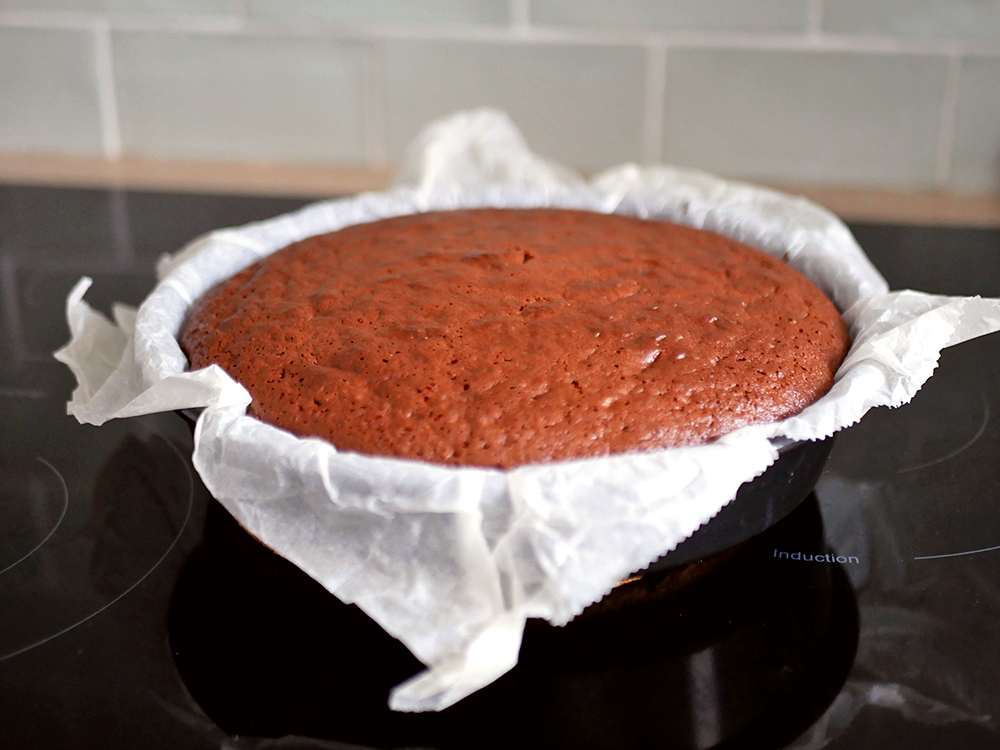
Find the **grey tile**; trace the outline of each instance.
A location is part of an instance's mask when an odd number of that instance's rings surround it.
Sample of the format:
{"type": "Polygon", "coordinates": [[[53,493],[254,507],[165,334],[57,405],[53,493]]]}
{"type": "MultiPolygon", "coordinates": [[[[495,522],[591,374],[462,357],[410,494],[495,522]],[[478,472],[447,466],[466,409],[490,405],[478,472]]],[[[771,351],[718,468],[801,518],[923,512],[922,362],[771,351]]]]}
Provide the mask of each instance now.
{"type": "Polygon", "coordinates": [[[363,49],[359,44],[315,39],[277,39],[147,33],[118,33],[113,39],[123,142],[126,153],[164,157],[244,160],[255,162],[282,161],[365,162],[363,123],[363,49]]]}
{"type": "Polygon", "coordinates": [[[1000,4],[994,0],[825,0],[823,26],[825,31],[840,33],[874,33],[926,37],[982,39],[1000,39],[1000,4]]]}
{"type": "Polygon", "coordinates": [[[530,146],[538,153],[579,168],[593,169],[640,158],[646,56],[643,49],[611,46],[527,44],[391,42],[386,44],[387,134],[390,159],[400,159],[408,143],[428,121],[460,109],[491,105],[506,110],[523,132],[530,146]]]}
{"type": "Polygon", "coordinates": [[[1000,57],[970,57],[963,61],[956,119],[953,158],[949,187],[959,191],[1000,191],[1000,57]]]}
{"type": "Polygon", "coordinates": [[[607,0],[533,0],[531,7],[531,22],[542,25],[587,25],[653,27],[687,30],[716,30],[779,31],[802,30],[806,23],[806,0],[758,0],[752,3],[741,0],[618,0],[612,3],[607,0]]]}
{"type": "Polygon", "coordinates": [[[0,151],[48,152],[92,155],[101,153],[102,147],[92,34],[84,31],[0,28],[0,151]]]}
{"type": "Polygon", "coordinates": [[[0,0],[0,9],[21,10],[59,10],[97,12],[105,11],[120,12],[145,12],[149,11],[190,15],[197,14],[229,15],[232,11],[232,3],[228,0],[0,0]]]}
{"type": "Polygon", "coordinates": [[[339,0],[333,3],[326,0],[250,0],[251,15],[260,17],[315,18],[331,21],[386,23],[471,23],[506,24],[509,20],[509,0],[339,0]]]}
{"type": "Polygon", "coordinates": [[[665,122],[665,160],[739,177],[846,185],[933,186],[947,63],[944,57],[784,51],[678,50],[669,52],[665,122]]]}

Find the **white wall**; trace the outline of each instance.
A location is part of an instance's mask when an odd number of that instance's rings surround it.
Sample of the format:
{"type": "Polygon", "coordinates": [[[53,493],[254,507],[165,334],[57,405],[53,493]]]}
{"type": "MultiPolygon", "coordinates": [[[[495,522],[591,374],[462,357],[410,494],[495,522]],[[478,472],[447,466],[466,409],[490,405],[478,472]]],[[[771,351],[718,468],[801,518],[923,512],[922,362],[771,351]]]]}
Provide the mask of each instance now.
{"type": "Polygon", "coordinates": [[[988,191],[1000,191],[1000,0],[423,0],[0,0],[0,151],[323,164],[381,164],[398,160],[405,145],[428,119],[462,108],[491,104],[508,109],[536,151],[591,171],[626,160],[672,162],[731,176],[796,184],[988,191]]]}

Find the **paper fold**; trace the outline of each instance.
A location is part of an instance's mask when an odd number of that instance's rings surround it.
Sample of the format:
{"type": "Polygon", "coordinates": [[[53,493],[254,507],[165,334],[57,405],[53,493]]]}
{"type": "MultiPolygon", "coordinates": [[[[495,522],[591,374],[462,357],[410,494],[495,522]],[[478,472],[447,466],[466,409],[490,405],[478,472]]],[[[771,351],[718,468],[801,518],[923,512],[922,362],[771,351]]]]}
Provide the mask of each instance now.
{"type": "Polygon", "coordinates": [[[345,602],[355,602],[426,664],[429,669],[394,689],[391,708],[408,711],[440,710],[489,683],[515,665],[525,618],[540,617],[561,625],[608,592],[617,581],[672,549],[712,517],[734,496],[740,484],[761,473],[776,457],[772,439],[820,439],[857,421],[870,407],[907,402],[934,370],[941,348],[1000,329],[1000,301],[890,292],[843,224],[826,210],[800,199],[674,167],[622,165],[585,182],[572,171],[536,157],[504,113],[479,109],[432,124],[413,144],[393,190],[316,204],[274,220],[213,232],[159,262],[160,283],[137,311],[117,307],[114,324],[82,300],[90,280],[81,280],[66,301],[72,341],[56,354],[79,380],[67,411],[86,423],[159,411],[202,407],[195,431],[194,464],[211,492],[247,530],[312,576],[345,602]],[[798,415],[777,424],[745,427],[709,445],[499,470],[445,467],[417,461],[342,453],[321,439],[302,439],[245,415],[251,396],[216,366],[191,373],[176,340],[192,302],[212,285],[292,241],[352,224],[413,212],[479,206],[517,207],[558,206],[637,215],[717,231],[785,259],[820,285],[844,312],[855,341],[830,393],[798,415]]]}

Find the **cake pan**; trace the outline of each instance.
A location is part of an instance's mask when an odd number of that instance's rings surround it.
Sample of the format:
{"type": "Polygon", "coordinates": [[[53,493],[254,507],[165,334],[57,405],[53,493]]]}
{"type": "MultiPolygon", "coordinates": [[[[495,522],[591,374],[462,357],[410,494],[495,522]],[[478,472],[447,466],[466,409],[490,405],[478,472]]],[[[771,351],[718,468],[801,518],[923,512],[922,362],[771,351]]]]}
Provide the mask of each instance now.
{"type": "MultiPolygon", "coordinates": [[[[477,693],[438,713],[413,714],[390,711],[385,701],[390,688],[422,667],[414,655],[355,606],[340,602],[302,571],[257,542],[217,503],[208,508],[203,542],[182,567],[167,615],[171,650],[181,678],[202,710],[225,731],[247,739],[293,735],[321,738],[359,749],[416,747],[439,750],[630,748],[781,748],[808,729],[838,694],[853,661],[858,637],[858,612],[853,592],[843,566],[782,564],[772,559],[771,548],[792,546],[817,553],[827,552],[819,506],[811,496],[779,523],[748,542],[718,556],[726,560],[695,581],[662,595],[662,585],[643,600],[590,616],[586,612],[562,628],[535,619],[528,622],[517,667],[477,693]]],[[[646,579],[615,589],[647,588],[646,579]]]]}
{"type": "Polygon", "coordinates": [[[833,447],[835,435],[820,441],[797,441],[778,446],[778,459],[759,476],[741,486],[734,499],[715,516],[674,549],[647,567],[644,572],[654,572],[699,560],[746,541],[771,527],[793,511],[814,489],[833,447]]]}

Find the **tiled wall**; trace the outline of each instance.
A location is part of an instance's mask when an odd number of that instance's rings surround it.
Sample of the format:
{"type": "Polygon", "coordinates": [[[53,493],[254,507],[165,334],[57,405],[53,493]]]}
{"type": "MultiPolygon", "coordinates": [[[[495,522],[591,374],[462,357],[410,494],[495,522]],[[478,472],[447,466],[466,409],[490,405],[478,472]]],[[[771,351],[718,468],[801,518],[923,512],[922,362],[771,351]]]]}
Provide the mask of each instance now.
{"type": "Polygon", "coordinates": [[[0,0],[0,151],[270,162],[377,164],[399,161],[405,146],[426,121],[457,109],[491,104],[508,110],[538,152],[589,171],[624,161],[663,161],[708,169],[725,175],[793,184],[945,189],[958,192],[1000,191],[1000,0],[0,0]]]}

